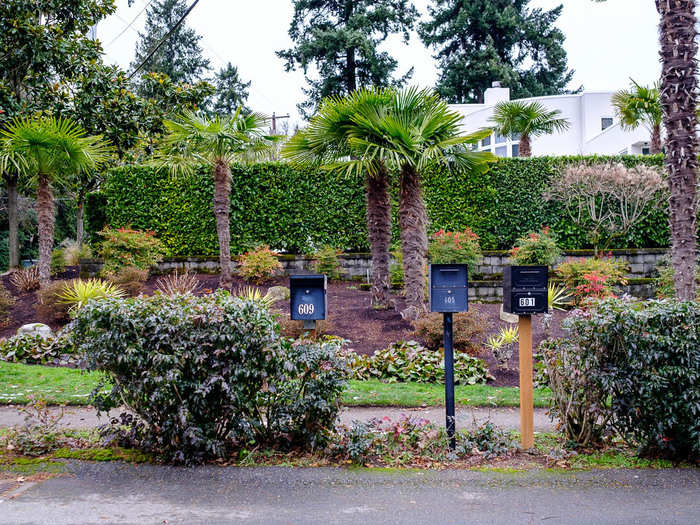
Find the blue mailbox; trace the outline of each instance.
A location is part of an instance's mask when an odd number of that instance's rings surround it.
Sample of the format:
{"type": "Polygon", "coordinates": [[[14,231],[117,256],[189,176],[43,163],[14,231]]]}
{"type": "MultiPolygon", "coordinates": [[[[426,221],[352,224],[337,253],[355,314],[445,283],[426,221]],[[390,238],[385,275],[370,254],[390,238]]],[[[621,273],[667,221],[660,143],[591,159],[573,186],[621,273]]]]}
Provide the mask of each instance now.
{"type": "Polygon", "coordinates": [[[548,312],[548,266],[509,266],[504,268],[503,305],[503,310],[508,313],[523,315],[528,315],[548,312]]]}
{"type": "Polygon", "coordinates": [[[325,275],[313,274],[311,275],[294,275],[290,276],[290,315],[292,320],[314,321],[318,320],[322,320],[326,318],[327,279],[325,275]]]}
{"type": "Polygon", "coordinates": [[[451,313],[468,311],[468,266],[465,264],[431,264],[429,272],[430,310],[433,312],[451,313]]]}

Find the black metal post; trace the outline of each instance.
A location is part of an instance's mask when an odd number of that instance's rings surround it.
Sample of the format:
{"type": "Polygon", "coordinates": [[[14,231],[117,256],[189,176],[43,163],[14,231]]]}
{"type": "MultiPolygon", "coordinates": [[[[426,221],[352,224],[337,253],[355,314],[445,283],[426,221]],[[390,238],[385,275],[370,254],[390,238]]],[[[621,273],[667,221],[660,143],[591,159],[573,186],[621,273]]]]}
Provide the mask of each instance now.
{"type": "Polygon", "coordinates": [[[452,313],[444,313],[444,351],[445,373],[445,392],[446,414],[446,425],[451,449],[455,450],[456,446],[455,427],[455,410],[454,387],[454,366],[453,343],[453,320],[452,313]]]}

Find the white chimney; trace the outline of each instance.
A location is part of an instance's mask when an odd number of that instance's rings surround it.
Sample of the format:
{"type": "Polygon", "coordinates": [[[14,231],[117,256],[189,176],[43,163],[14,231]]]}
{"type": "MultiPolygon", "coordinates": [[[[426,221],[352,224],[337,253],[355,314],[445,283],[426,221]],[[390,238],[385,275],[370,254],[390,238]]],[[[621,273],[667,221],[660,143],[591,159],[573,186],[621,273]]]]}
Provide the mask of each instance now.
{"type": "Polygon", "coordinates": [[[492,82],[492,87],[486,89],[484,93],[484,103],[487,105],[494,105],[499,102],[506,101],[510,101],[510,89],[501,87],[501,83],[497,81],[492,82]]]}

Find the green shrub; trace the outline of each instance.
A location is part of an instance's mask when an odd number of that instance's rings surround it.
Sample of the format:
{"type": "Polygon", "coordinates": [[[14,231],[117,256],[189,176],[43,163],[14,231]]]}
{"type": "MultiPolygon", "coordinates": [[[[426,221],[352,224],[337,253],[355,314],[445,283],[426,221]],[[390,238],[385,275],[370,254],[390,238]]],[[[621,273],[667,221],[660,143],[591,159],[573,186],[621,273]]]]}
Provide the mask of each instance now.
{"type": "Polygon", "coordinates": [[[338,257],[340,255],[340,251],[330,245],[325,245],[314,253],[314,268],[317,273],[327,275],[329,279],[340,279],[340,263],[338,257]]]}
{"type": "Polygon", "coordinates": [[[582,372],[610,398],[610,419],[615,428],[629,441],[640,446],[643,451],[681,458],[700,458],[700,452],[700,345],[700,307],[699,303],[668,300],[638,301],[609,299],[600,302],[587,311],[577,311],[565,321],[565,326],[571,333],[570,339],[586,368],[582,372]]]}
{"type": "Polygon", "coordinates": [[[107,227],[98,234],[103,238],[99,251],[104,263],[103,270],[104,275],[117,274],[123,267],[133,267],[146,270],[161,261],[165,251],[161,241],[155,237],[154,233],[150,231],[140,231],[127,228],[114,229],[107,227]]]}
{"type": "MultiPolygon", "coordinates": [[[[659,299],[673,298],[675,296],[674,279],[674,270],[669,261],[664,261],[657,269],[659,275],[656,281],[656,297],[659,299]]],[[[700,301],[700,264],[696,268],[696,284],[697,288],[696,295],[697,300],[700,301]]]]}
{"type": "Polygon", "coordinates": [[[64,255],[64,250],[60,248],[55,248],[52,252],[51,256],[50,269],[51,274],[55,276],[66,271],[66,267],[64,255]]]}
{"type": "Polygon", "coordinates": [[[511,264],[516,265],[539,265],[553,267],[562,255],[561,251],[557,245],[556,240],[549,227],[545,227],[536,232],[530,232],[517,240],[510,254],[511,264]]]}
{"type": "Polygon", "coordinates": [[[565,339],[548,339],[539,344],[538,351],[544,368],[537,366],[539,383],[545,383],[551,390],[550,415],[559,420],[558,428],[562,431],[567,440],[584,447],[599,444],[608,428],[610,415],[606,405],[607,391],[594,381],[598,366],[596,360],[581,352],[575,342],[565,339]]]}
{"type": "Polygon", "coordinates": [[[10,319],[10,315],[12,308],[15,303],[15,300],[9,293],[0,282],[0,327],[8,323],[10,319]]]}
{"type": "Polygon", "coordinates": [[[39,335],[17,335],[10,338],[0,340],[0,360],[29,364],[56,364],[65,360],[67,356],[75,355],[75,347],[68,331],[63,331],[57,336],[44,339],[39,335]]]}
{"type": "MultiPolygon", "coordinates": [[[[467,312],[453,314],[453,345],[455,350],[475,356],[482,352],[481,340],[491,324],[484,315],[475,310],[467,312]]],[[[420,318],[414,322],[414,335],[425,343],[430,350],[437,350],[441,347],[444,333],[443,324],[443,315],[438,313],[430,313],[420,318]]]]}
{"type": "Polygon", "coordinates": [[[467,264],[471,273],[473,272],[477,265],[481,262],[482,256],[479,244],[479,237],[467,227],[463,232],[447,232],[441,229],[430,238],[428,250],[430,261],[435,264],[456,263],[467,264]]]}
{"type": "Polygon", "coordinates": [[[398,249],[391,252],[392,258],[393,259],[390,265],[390,282],[392,287],[397,288],[403,287],[404,283],[403,256],[401,249],[398,249]]]}
{"type": "Polygon", "coordinates": [[[271,250],[269,246],[262,245],[248,252],[247,252],[240,257],[238,272],[245,279],[259,284],[271,278],[277,271],[281,270],[282,266],[277,257],[277,254],[271,250]]]}
{"type": "Polygon", "coordinates": [[[151,298],[111,299],[91,303],[79,311],[74,323],[74,336],[79,348],[87,357],[88,367],[106,372],[114,385],[111,396],[94,398],[101,409],[126,403],[146,425],[146,439],[141,445],[161,454],[169,461],[190,463],[226,457],[234,450],[255,445],[315,447],[324,445],[338,413],[338,398],[346,386],[345,380],[349,373],[346,361],[339,355],[339,341],[293,343],[280,338],[274,317],[260,301],[237,298],[222,290],[203,297],[181,295],[172,297],[157,295],[151,298]]]}
{"type": "MultiPolygon", "coordinates": [[[[627,166],[639,165],[663,166],[663,156],[592,157],[547,157],[498,159],[485,174],[464,173],[440,167],[430,167],[423,172],[425,199],[432,230],[462,231],[469,226],[479,236],[482,249],[510,249],[518,238],[546,224],[550,225],[562,249],[588,248],[587,231],[573,224],[565,209],[557,203],[545,201],[542,196],[554,176],[567,166],[588,163],[621,162],[627,166]]],[[[288,252],[307,253],[315,246],[330,244],[344,251],[368,251],[363,183],[312,168],[299,168],[283,162],[232,166],[231,217],[231,253],[243,253],[248,247],[263,243],[288,252]]],[[[127,166],[114,169],[108,173],[99,193],[90,194],[86,206],[87,229],[94,233],[107,225],[152,230],[161,238],[169,255],[214,255],[218,253],[215,219],[212,212],[213,186],[210,169],[203,165],[191,175],[176,178],[150,167],[127,166]]],[[[655,210],[626,236],[615,241],[614,247],[664,247],[669,245],[668,217],[664,210],[655,210]]],[[[394,216],[394,238],[398,239],[398,222],[394,216]]]]}
{"type": "MultiPolygon", "coordinates": [[[[354,374],[356,379],[365,380],[374,378],[387,381],[438,383],[444,382],[444,351],[431,351],[414,341],[395,343],[383,350],[376,351],[372,356],[359,356],[353,363],[354,374]]],[[[478,384],[485,383],[490,376],[486,364],[480,359],[458,351],[454,357],[454,366],[455,384],[478,384]]]]}

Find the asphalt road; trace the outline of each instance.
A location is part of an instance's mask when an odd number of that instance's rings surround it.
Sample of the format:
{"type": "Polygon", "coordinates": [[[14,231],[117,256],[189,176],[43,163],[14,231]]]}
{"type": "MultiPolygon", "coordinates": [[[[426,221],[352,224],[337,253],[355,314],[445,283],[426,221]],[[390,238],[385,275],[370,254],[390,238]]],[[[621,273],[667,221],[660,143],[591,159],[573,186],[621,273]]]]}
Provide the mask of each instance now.
{"type": "Polygon", "coordinates": [[[0,501],[0,524],[68,525],[117,524],[209,524],[383,524],[509,524],[671,524],[700,525],[700,469],[616,470],[567,473],[537,471],[522,473],[494,473],[467,471],[376,471],[329,468],[299,469],[278,467],[258,468],[204,467],[192,469],[147,465],[134,466],[122,463],[91,463],[77,462],[68,464],[68,473],[29,487],[12,498],[0,501]]]}

